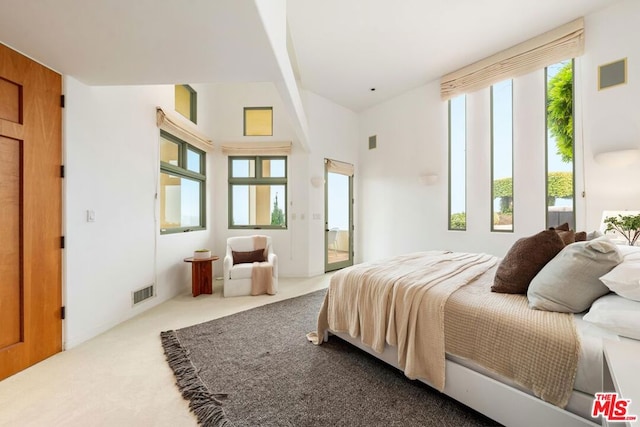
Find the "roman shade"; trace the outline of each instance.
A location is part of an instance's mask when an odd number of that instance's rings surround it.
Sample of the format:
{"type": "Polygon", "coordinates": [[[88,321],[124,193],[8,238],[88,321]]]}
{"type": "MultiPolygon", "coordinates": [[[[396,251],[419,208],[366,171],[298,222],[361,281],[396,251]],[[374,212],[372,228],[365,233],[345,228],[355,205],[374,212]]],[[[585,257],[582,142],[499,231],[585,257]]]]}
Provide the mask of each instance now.
{"type": "Polygon", "coordinates": [[[470,92],[487,87],[495,83],[529,73],[555,63],[582,55],[584,48],[584,19],[580,18],[512,47],[446,75],[441,78],[441,100],[448,100],[461,94],[470,92]]]}
{"type": "Polygon", "coordinates": [[[336,160],[326,159],[325,161],[327,168],[327,172],[337,173],[343,175],[350,176],[350,177],[354,175],[354,166],[348,163],[342,162],[336,160]]]}
{"type": "Polygon", "coordinates": [[[289,155],[291,152],[292,143],[290,141],[272,142],[266,142],[231,142],[222,144],[221,147],[223,154],[233,156],[252,155],[250,156],[263,155],[278,156],[289,155]]]}
{"type": "Polygon", "coordinates": [[[213,148],[213,144],[211,140],[193,128],[191,124],[171,113],[163,111],[161,107],[156,107],[156,123],[159,128],[178,138],[179,138],[192,145],[204,150],[208,151],[213,148]]]}

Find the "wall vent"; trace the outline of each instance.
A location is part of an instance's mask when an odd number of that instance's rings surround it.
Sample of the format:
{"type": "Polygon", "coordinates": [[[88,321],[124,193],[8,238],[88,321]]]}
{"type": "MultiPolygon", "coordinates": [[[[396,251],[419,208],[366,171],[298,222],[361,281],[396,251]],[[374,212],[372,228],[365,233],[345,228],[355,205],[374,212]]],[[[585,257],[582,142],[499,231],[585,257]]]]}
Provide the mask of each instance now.
{"type": "Polygon", "coordinates": [[[154,285],[152,284],[142,289],[140,289],[132,292],[132,299],[133,305],[135,305],[144,301],[154,296],[154,285]]]}
{"type": "Polygon", "coordinates": [[[369,137],[369,149],[375,149],[377,146],[377,136],[375,135],[369,137]]]}

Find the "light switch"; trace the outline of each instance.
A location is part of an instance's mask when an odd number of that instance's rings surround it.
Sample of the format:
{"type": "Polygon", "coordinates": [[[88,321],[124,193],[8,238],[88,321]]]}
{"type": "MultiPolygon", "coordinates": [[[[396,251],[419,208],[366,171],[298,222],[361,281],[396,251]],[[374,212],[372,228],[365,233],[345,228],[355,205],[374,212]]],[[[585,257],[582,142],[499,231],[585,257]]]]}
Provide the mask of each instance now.
{"type": "Polygon", "coordinates": [[[86,213],[87,222],[95,222],[95,212],[92,210],[87,210],[86,213]]]}

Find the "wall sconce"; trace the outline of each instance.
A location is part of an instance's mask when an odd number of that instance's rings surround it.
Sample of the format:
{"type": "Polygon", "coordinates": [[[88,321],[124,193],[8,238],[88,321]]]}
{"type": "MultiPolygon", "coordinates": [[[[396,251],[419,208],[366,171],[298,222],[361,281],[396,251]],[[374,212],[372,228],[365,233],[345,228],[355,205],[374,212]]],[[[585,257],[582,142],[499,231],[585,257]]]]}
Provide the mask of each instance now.
{"type": "Polygon", "coordinates": [[[594,155],[594,159],[597,163],[605,166],[618,167],[623,167],[635,163],[640,156],[640,149],[624,149],[620,150],[615,150],[598,153],[594,155]]]}
{"type": "Polygon", "coordinates": [[[324,185],[325,182],[323,177],[317,176],[313,176],[310,180],[311,184],[314,188],[318,188],[324,185]]]}
{"type": "Polygon", "coordinates": [[[436,174],[428,174],[424,173],[426,174],[420,174],[419,176],[419,180],[420,184],[425,185],[432,185],[436,183],[438,179],[438,175],[436,174]]]}

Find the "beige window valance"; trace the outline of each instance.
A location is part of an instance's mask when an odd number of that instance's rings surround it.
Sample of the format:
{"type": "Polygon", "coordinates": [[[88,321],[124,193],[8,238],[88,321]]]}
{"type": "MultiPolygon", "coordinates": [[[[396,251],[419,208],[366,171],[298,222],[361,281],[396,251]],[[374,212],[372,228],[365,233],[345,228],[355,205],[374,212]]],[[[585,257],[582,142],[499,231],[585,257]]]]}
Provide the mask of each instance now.
{"type": "Polygon", "coordinates": [[[291,141],[276,142],[271,141],[267,142],[235,142],[223,143],[221,147],[223,154],[232,156],[251,155],[251,156],[258,155],[283,156],[290,154],[292,145],[291,141]]]}
{"type": "Polygon", "coordinates": [[[441,82],[441,100],[447,100],[461,94],[470,92],[487,87],[495,83],[529,73],[555,63],[582,55],[584,48],[584,19],[580,18],[484,59],[442,77],[441,82]]]}
{"type": "Polygon", "coordinates": [[[161,107],[156,107],[156,123],[159,128],[185,141],[186,142],[204,150],[211,150],[213,146],[212,140],[203,135],[182,119],[178,118],[176,114],[163,111],[161,107]]]}
{"type": "Polygon", "coordinates": [[[354,176],[354,166],[351,164],[335,160],[330,159],[326,159],[325,161],[328,172],[336,173],[349,176],[354,176]]]}

